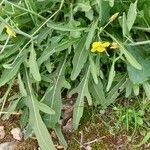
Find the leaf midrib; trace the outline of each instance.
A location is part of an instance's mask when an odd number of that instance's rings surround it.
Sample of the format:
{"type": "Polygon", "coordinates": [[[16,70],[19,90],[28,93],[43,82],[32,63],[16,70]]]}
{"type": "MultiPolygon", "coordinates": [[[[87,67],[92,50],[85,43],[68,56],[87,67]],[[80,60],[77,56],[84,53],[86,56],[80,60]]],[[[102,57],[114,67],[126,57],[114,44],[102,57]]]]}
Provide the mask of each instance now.
{"type": "MultiPolygon", "coordinates": [[[[87,81],[86,83],[89,73],[89,67],[87,73],[87,74],[84,81],[82,91],[81,89],[81,93],[79,97],[79,107],[81,105],[82,99],[83,95],[84,96],[83,92],[84,94],[85,87],[87,83],[87,81]]],[[[79,117],[78,113],[79,115],[79,109],[77,109],[77,111],[76,115],[77,113],[76,117],[77,115],[76,119],[79,118],[78,115],[79,117]]],[[[78,120],[74,121],[76,122],[78,120]]],[[[82,81],[81,80],[81,82],[82,82],[82,81]]]]}
{"type": "Polygon", "coordinates": [[[40,129],[38,124],[38,120],[36,114],[36,110],[34,102],[34,100],[32,92],[29,81],[28,76],[27,77],[27,82],[29,90],[30,95],[33,108],[33,110],[35,118],[36,123],[35,123],[38,129],[38,131],[43,142],[44,144],[45,142],[45,147],[46,145],[47,149],[49,149],[49,145],[48,147],[44,139],[43,140],[43,136],[40,129]]]}

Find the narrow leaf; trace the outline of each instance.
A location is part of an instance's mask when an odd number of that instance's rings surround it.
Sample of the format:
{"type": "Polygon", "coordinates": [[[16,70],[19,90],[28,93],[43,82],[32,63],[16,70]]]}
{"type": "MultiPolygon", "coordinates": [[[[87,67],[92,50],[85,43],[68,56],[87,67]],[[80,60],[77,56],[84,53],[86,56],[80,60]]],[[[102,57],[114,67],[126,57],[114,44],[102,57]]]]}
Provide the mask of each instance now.
{"type": "Polygon", "coordinates": [[[61,130],[61,126],[58,124],[57,124],[54,130],[55,130],[55,132],[59,140],[59,142],[66,150],[68,146],[68,145],[63,135],[61,130]]]}
{"type": "Polygon", "coordinates": [[[53,84],[53,86],[50,85],[47,90],[45,94],[42,99],[42,101],[55,111],[55,115],[47,115],[49,114],[44,115],[44,120],[47,126],[48,124],[48,127],[55,128],[55,126],[60,120],[62,105],[62,100],[61,91],[63,87],[68,88],[70,88],[70,85],[66,80],[64,75],[66,67],[66,63],[67,55],[66,55],[63,61],[61,61],[54,75],[56,75],[56,79],[53,84]]]}
{"type": "Polygon", "coordinates": [[[76,102],[74,106],[73,115],[73,128],[76,130],[78,128],[80,120],[83,114],[84,104],[84,98],[86,97],[90,106],[92,103],[92,99],[89,92],[88,87],[88,81],[90,69],[90,67],[88,67],[87,72],[86,71],[85,75],[79,85],[74,89],[70,92],[70,96],[71,95],[75,93],[78,93],[78,96],[76,102]]]}
{"type": "Polygon", "coordinates": [[[55,114],[55,111],[45,104],[40,102],[36,101],[36,103],[35,103],[38,109],[44,112],[45,113],[52,115],[55,114]]]}
{"type": "Polygon", "coordinates": [[[128,11],[127,18],[127,22],[128,30],[130,31],[135,21],[137,14],[137,0],[134,2],[136,3],[131,3],[128,11]]]}
{"type": "Polygon", "coordinates": [[[90,69],[93,79],[96,85],[97,84],[98,84],[97,70],[96,64],[94,62],[91,56],[90,59],[90,69]]]}
{"type": "Polygon", "coordinates": [[[113,61],[109,74],[108,81],[106,89],[107,93],[108,92],[112,84],[113,80],[115,76],[115,70],[114,65],[115,67],[115,61],[113,61]]]}
{"type": "Polygon", "coordinates": [[[90,29],[89,30],[88,36],[87,37],[85,45],[86,43],[86,49],[89,50],[92,40],[94,36],[95,31],[97,27],[98,22],[98,18],[95,22],[94,20],[93,22],[90,29]]]}
{"type": "Polygon", "coordinates": [[[114,5],[114,0],[109,0],[109,4],[112,8],[114,5]]]}
{"type": "Polygon", "coordinates": [[[90,88],[90,91],[94,101],[94,105],[101,105],[104,109],[106,107],[105,102],[106,104],[106,100],[104,90],[103,85],[100,79],[98,79],[98,84],[94,84],[96,83],[92,80],[91,80],[89,88],[90,88]]]}
{"type": "Polygon", "coordinates": [[[27,107],[24,109],[23,109],[22,113],[23,112],[21,116],[19,121],[20,123],[21,128],[23,128],[27,125],[29,118],[29,111],[27,107]]]}
{"type": "Polygon", "coordinates": [[[143,87],[145,91],[147,97],[150,101],[150,85],[147,81],[143,83],[143,87]]]}
{"type": "Polygon", "coordinates": [[[125,88],[126,80],[126,75],[122,76],[124,77],[121,76],[119,81],[110,91],[107,95],[106,98],[106,106],[108,106],[116,100],[116,99],[119,95],[121,91],[125,88]]]}
{"type": "Polygon", "coordinates": [[[30,54],[29,62],[30,72],[36,81],[40,81],[41,79],[41,77],[38,66],[36,59],[36,53],[35,52],[33,42],[32,44],[30,54]]]}
{"type": "Polygon", "coordinates": [[[28,95],[30,95],[26,98],[28,99],[27,101],[29,104],[29,123],[33,130],[35,134],[38,141],[39,145],[40,146],[42,150],[56,150],[56,149],[53,143],[49,133],[44,123],[43,122],[39,112],[38,106],[37,108],[36,104],[37,100],[33,92],[30,81],[28,75],[27,70],[26,73],[26,79],[28,91],[28,95]]]}
{"type": "Polygon", "coordinates": [[[24,61],[25,57],[23,56],[21,57],[19,57],[13,67],[14,68],[9,69],[6,69],[4,70],[0,79],[0,88],[2,86],[11,80],[17,73],[19,69],[22,62],[24,61]]]}
{"type": "Polygon", "coordinates": [[[18,75],[19,89],[22,96],[26,97],[27,95],[26,88],[25,90],[24,84],[21,78],[20,73],[18,75]]]}
{"type": "Polygon", "coordinates": [[[123,18],[122,27],[123,32],[122,30],[123,33],[123,36],[126,37],[126,35],[130,34],[129,33],[127,25],[126,15],[127,14],[123,13],[123,16],[122,20],[123,18]]]}
{"type": "Polygon", "coordinates": [[[73,65],[73,69],[71,73],[71,80],[75,80],[81,71],[81,70],[83,67],[86,61],[88,56],[88,52],[85,47],[86,40],[86,36],[85,36],[82,38],[81,39],[77,45],[77,46],[74,51],[74,53],[75,53],[72,61],[73,65]]]}
{"type": "Polygon", "coordinates": [[[61,31],[66,31],[64,32],[69,31],[69,32],[74,31],[82,31],[86,29],[87,28],[81,28],[73,27],[75,28],[71,27],[67,26],[69,25],[62,24],[51,22],[50,22],[46,25],[49,27],[53,29],[61,31]]]}

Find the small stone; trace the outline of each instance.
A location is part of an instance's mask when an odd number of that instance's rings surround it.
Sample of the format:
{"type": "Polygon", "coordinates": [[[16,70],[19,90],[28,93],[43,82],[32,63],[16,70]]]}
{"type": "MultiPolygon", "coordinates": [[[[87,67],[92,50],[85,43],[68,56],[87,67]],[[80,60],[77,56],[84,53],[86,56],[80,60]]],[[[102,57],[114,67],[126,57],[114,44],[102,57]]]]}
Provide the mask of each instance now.
{"type": "Polygon", "coordinates": [[[13,138],[19,141],[21,141],[23,136],[23,135],[20,128],[14,128],[11,130],[11,134],[13,135],[13,138]]]}
{"type": "Polygon", "coordinates": [[[85,150],[92,150],[91,146],[89,145],[88,144],[85,148],[85,150]]]}
{"type": "Polygon", "coordinates": [[[4,142],[6,143],[1,143],[0,146],[0,150],[16,150],[17,146],[17,143],[13,142],[4,142]]]}
{"type": "Polygon", "coordinates": [[[9,148],[10,142],[8,142],[0,144],[0,150],[9,150],[9,148]]]}
{"type": "Polygon", "coordinates": [[[3,139],[5,137],[5,133],[4,126],[0,126],[0,139],[3,139]]]}

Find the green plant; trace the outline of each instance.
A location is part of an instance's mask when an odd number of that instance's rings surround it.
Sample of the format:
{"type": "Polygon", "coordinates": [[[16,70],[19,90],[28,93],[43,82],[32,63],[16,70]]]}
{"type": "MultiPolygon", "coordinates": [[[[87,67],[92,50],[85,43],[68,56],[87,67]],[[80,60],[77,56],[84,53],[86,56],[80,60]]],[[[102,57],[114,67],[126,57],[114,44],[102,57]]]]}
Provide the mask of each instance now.
{"type": "Polygon", "coordinates": [[[0,87],[5,86],[9,88],[0,100],[2,104],[0,113],[1,115],[6,111],[8,112],[7,117],[16,110],[22,110],[20,122],[22,127],[27,127],[27,132],[34,131],[40,146],[44,150],[55,149],[54,145],[48,132],[47,128],[52,128],[56,133],[59,139],[60,144],[67,148],[67,144],[61,132],[61,128],[60,121],[62,105],[62,93],[66,95],[65,91],[70,90],[69,95],[78,94],[74,108],[73,119],[73,124],[74,130],[78,128],[83,112],[85,100],[91,105],[101,105],[104,110],[122,93],[124,89],[128,89],[127,96],[130,96],[132,87],[127,84],[129,80],[133,85],[137,85],[135,89],[142,85],[148,98],[150,98],[149,91],[150,87],[149,82],[149,47],[146,45],[150,43],[146,32],[149,32],[149,10],[150,4],[146,1],[129,1],[125,2],[121,1],[116,2],[112,0],[107,1],[103,0],[74,0],[68,1],[60,0],[36,0],[38,1],[30,0],[20,1],[18,0],[14,2],[6,0],[0,1],[0,44],[0,72],[1,76],[0,81],[0,87]],[[109,42],[108,46],[104,46],[103,53],[96,52],[94,53],[91,52],[92,43],[97,41],[109,42]],[[19,86],[19,92],[10,101],[10,107],[4,108],[6,101],[13,86],[19,86]],[[117,49],[111,49],[112,43],[118,44],[117,49]],[[113,20],[112,15],[117,13],[113,20]],[[117,19],[118,14],[119,11],[119,18],[117,19]],[[126,72],[127,65],[127,74],[126,72]]]}

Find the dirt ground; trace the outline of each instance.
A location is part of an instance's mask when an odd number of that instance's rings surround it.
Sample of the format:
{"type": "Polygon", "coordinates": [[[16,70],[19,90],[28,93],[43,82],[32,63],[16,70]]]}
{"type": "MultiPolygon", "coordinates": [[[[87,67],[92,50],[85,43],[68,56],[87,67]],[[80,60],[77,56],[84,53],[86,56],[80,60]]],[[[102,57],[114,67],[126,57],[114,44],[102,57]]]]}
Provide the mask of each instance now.
{"type": "MultiPolygon", "coordinates": [[[[78,131],[72,132],[69,130],[64,133],[69,145],[68,150],[88,150],[88,147],[92,148],[92,150],[145,150],[149,150],[150,148],[150,143],[142,147],[138,148],[134,148],[133,145],[138,143],[141,139],[140,135],[135,136],[132,140],[133,141],[129,141],[128,137],[128,133],[124,131],[121,131],[116,134],[115,134],[108,132],[106,128],[99,117],[95,115],[96,119],[95,118],[96,122],[91,122],[91,120],[90,120],[85,124],[84,119],[78,131]]],[[[38,144],[36,140],[37,139],[32,138],[25,140],[20,141],[14,140],[10,132],[11,129],[15,127],[19,127],[18,119],[20,118],[12,116],[9,120],[0,120],[0,126],[4,126],[6,134],[4,138],[0,140],[0,143],[11,142],[15,145],[15,149],[13,150],[38,150],[38,144]]],[[[63,150],[61,149],[57,148],[59,149],[57,150],[63,150]]]]}

